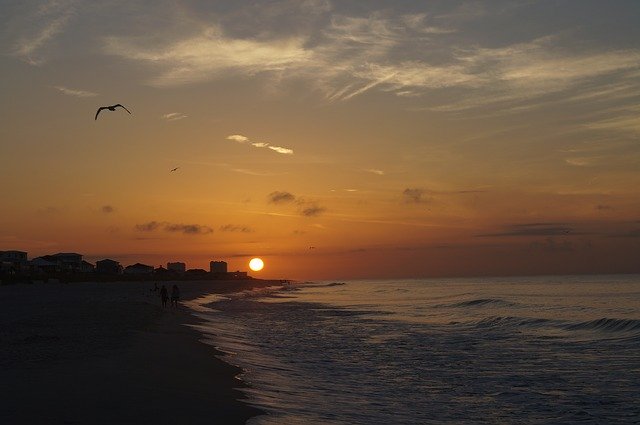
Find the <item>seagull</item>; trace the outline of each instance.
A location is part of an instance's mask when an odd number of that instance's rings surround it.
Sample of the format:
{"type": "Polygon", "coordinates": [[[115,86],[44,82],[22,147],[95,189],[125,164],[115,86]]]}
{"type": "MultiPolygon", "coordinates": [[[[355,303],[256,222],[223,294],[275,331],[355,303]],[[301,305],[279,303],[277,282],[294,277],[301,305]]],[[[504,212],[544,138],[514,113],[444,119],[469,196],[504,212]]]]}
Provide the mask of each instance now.
{"type": "Polygon", "coordinates": [[[170,172],[178,171],[177,170],[181,167],[176,167],[172,169],[171,168],[170,172]]]}
{"type": "Polygon", "coordinates": [[[114,104],[116,105],[107,106],[103,106],[99,107],[96,113],[94,120],[97,120],[99,114],[102,110],[106,109],[110,111],[115,111],[117,107],[124,108],[122,109],[126,110],[130,115],[131,113],[126,107],[121,104],[114,104]]]}

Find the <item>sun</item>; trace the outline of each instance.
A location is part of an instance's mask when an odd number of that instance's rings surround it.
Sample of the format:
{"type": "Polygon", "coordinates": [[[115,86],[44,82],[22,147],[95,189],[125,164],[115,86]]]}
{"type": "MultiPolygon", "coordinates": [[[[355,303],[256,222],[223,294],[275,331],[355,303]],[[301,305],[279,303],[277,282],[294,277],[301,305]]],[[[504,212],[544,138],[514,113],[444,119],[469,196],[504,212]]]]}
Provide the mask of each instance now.
{"type": "Polygon", "coordinates": [[[262,259],[258,258],[254,258],[250,260],[249,265],[250,269],[254,271],[259,271],[263,269],[264,265],[264,263],[262,259]]]}

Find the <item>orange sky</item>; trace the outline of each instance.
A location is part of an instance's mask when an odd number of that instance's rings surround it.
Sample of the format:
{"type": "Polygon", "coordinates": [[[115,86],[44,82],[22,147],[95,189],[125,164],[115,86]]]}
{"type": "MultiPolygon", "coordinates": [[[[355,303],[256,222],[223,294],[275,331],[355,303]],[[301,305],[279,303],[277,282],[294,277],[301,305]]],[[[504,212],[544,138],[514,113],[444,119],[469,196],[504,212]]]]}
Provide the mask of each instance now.
{"type": "Polygon", "coordinates": [[[640,87],[639,11],[635,2],[570,1],[553,5],[543,2],[405,2],[392,8],[388,2],[275,1],[267,2],[152,2],[143,1],[90,3],[89,1],[9,2],[2,20],[1,86],[5,105],[0,116],[0,172],[4,183],[0,214],[0,249],[28,250],[29,257],[63,251],[81,252],[90,261],[108,257],[129,264],[139,261],[156,265],[178,260],[207,269],[209,260],[225,259],[233,270],[247,270],[250,257],[262,256],[267,266],[254,276],[274,278],[327,279],[517,274],[639,272],[640,234],[640,87]],[[94,120],[96,107],[121,102],[134,113],[104,111],[94,120]]]}

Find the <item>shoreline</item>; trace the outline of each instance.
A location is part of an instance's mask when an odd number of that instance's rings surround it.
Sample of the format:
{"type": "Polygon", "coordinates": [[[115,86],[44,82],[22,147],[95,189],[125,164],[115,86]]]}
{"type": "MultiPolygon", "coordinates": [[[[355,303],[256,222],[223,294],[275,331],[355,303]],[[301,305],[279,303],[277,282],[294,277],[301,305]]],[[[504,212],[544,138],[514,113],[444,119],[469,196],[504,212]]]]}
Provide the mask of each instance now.
{"type": "MultiPolygon", "coordinates": [[[[191,309],[183,305],[163,308],[150,282],[88,283],[17,285],[0,287],[0,298],[4,302],[0,314],[0,337],[3,347],[0,357],[0,422],[16,424],[114,424],[217,423],[244,424],[247,420],[265,412],[248,404],[241,389],[245,384],[235,377],[243,370],[220,359],[221,352],[202,341],[204,336],[191,326],[202,322],[191,309]]],[[[281,281],[252,279],[247,281],[175,282],[181,289],[181,303],[207,294],[237,292],[261,287],[281,285],[281,281]]],[[[158,282],[170,286],[174,282],[158,282]]]]}

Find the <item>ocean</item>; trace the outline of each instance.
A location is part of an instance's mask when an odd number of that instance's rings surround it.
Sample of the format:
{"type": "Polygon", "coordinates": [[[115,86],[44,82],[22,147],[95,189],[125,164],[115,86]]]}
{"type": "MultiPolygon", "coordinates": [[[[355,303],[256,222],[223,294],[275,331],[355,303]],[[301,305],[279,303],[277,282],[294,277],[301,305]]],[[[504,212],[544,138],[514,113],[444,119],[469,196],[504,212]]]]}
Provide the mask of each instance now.
{"type": "Polygon", "coordinates": [[[613,276],[556,276],[513,278],[439,279],[407,280],[368,280],[308,283],[198,299],[190,305],[205,322],[198,326],[206,341],[225,353],[223,359],[244,369],[241,379],[250,385],[245,391],[250,403],[269,412],[248,422],[252,425],[309,423],[315,424],[640,424],[640,275],[617,275],[613,276]]]}

